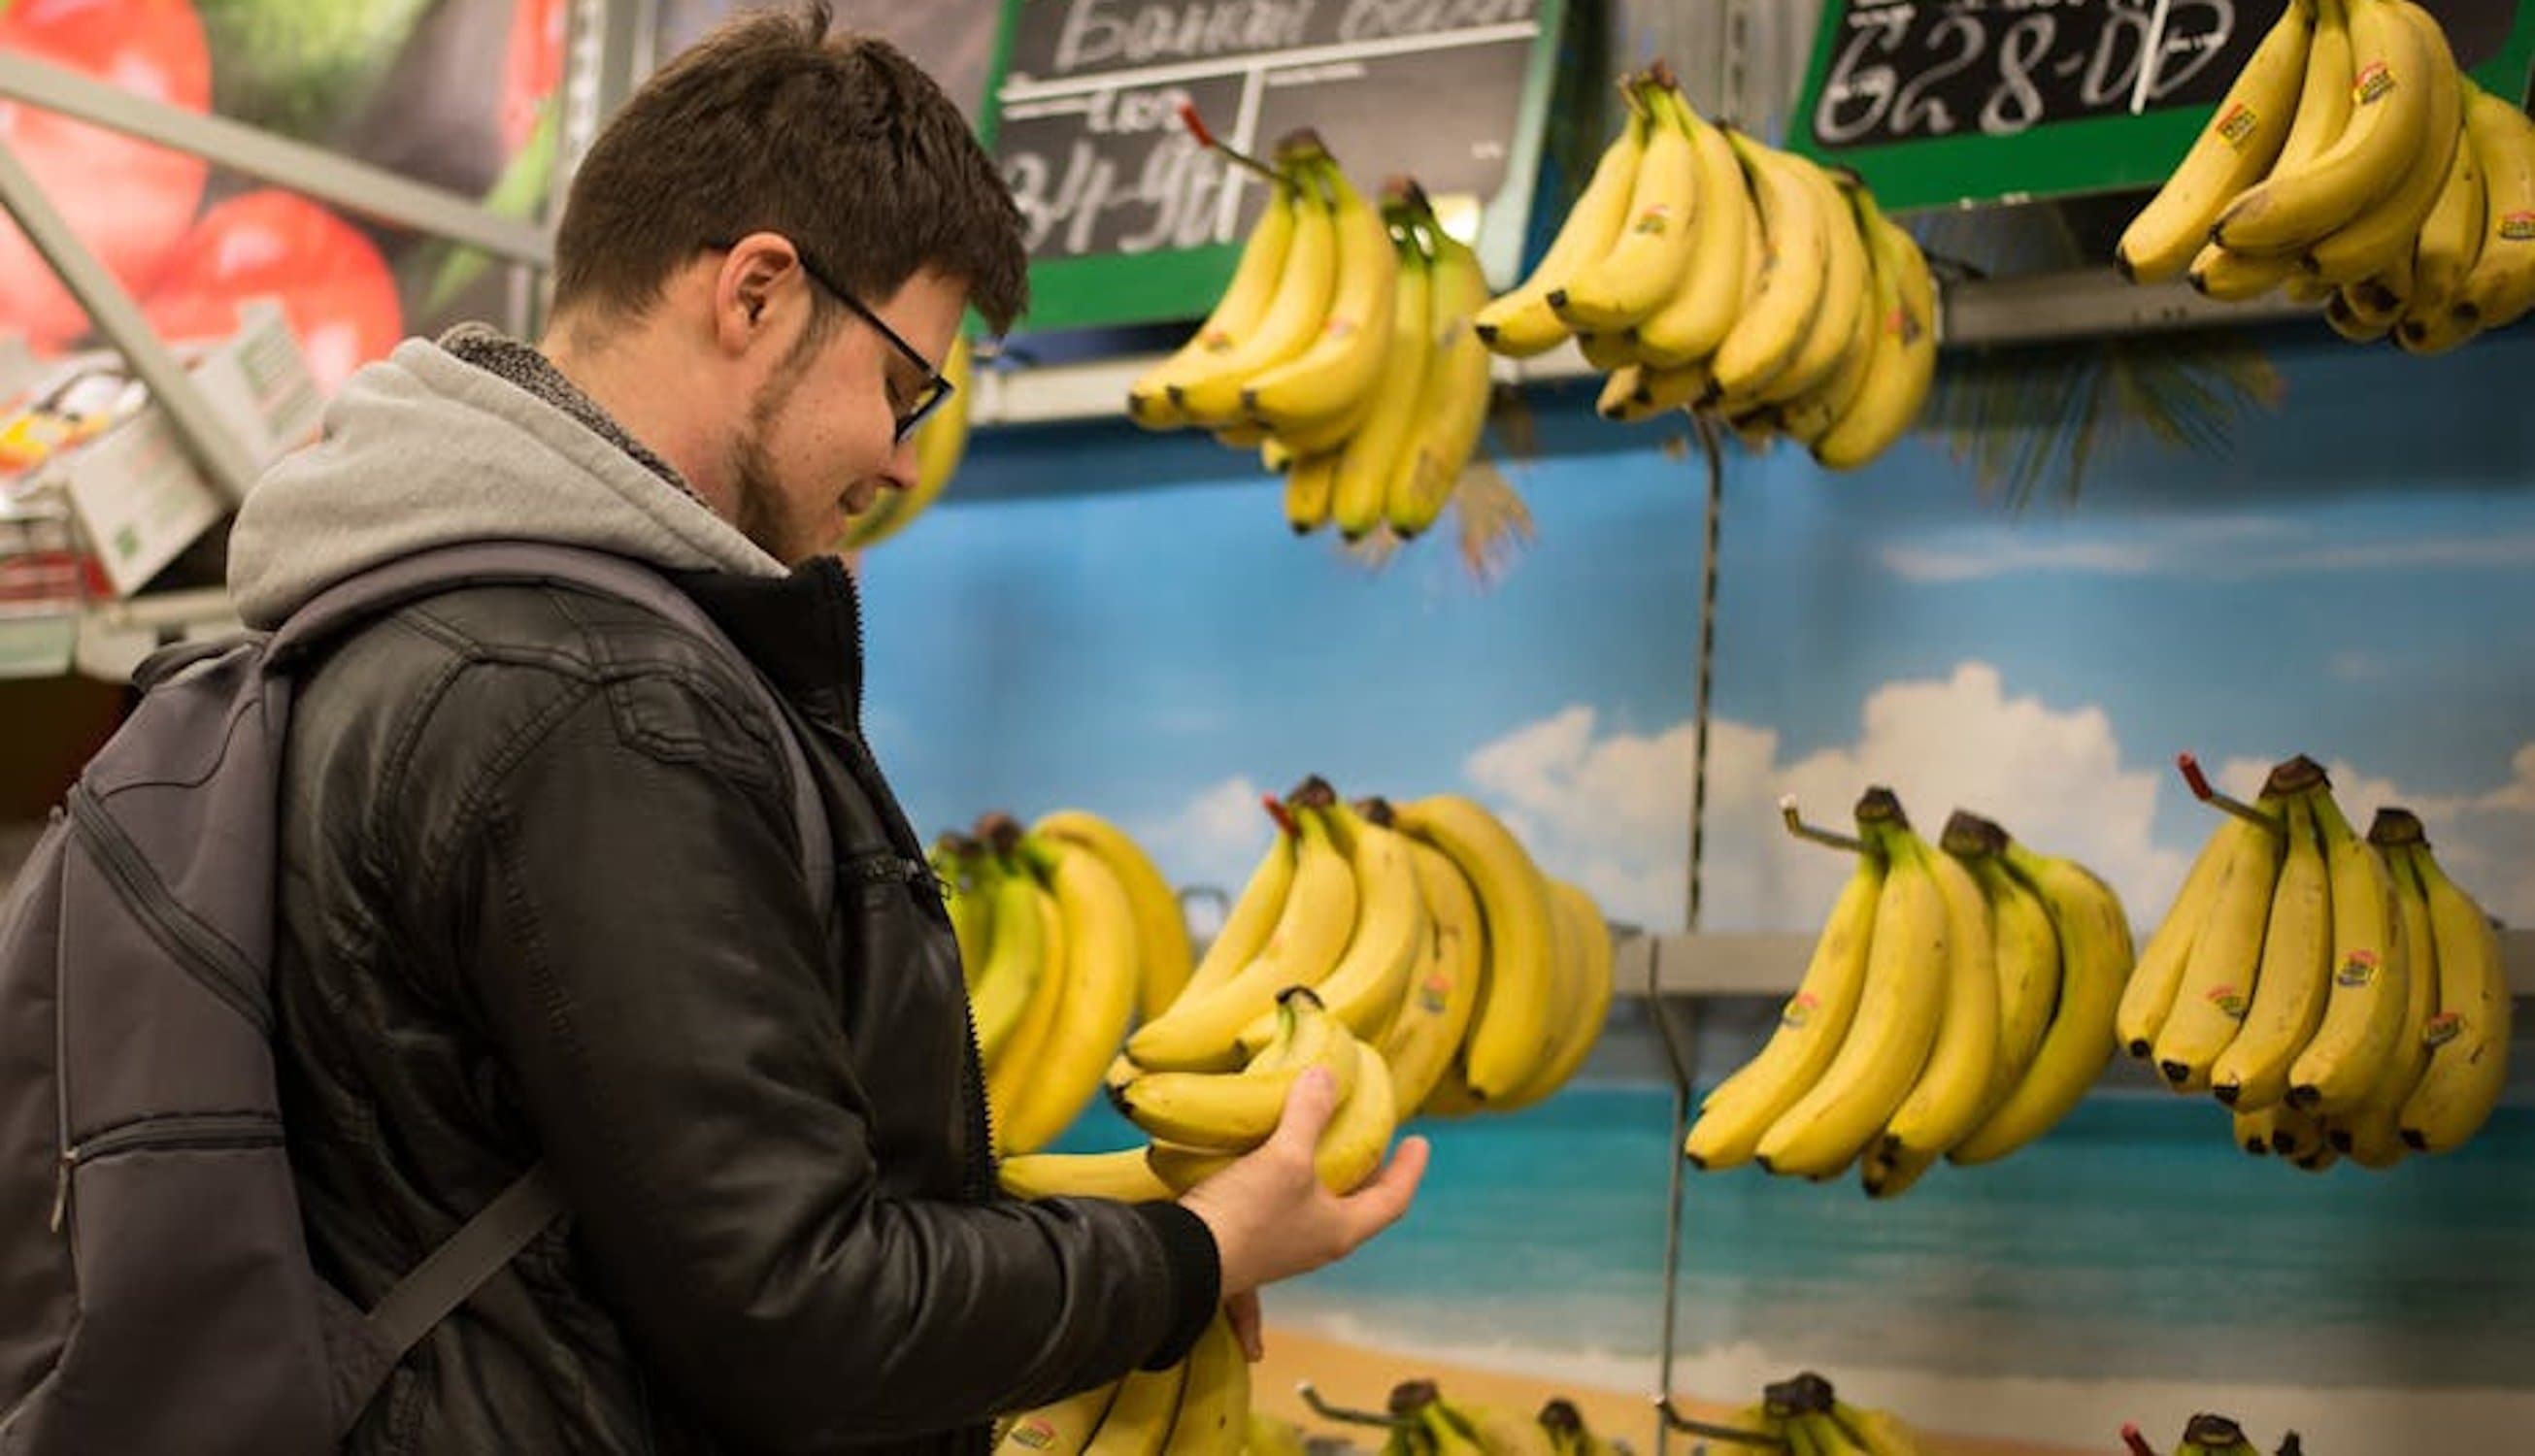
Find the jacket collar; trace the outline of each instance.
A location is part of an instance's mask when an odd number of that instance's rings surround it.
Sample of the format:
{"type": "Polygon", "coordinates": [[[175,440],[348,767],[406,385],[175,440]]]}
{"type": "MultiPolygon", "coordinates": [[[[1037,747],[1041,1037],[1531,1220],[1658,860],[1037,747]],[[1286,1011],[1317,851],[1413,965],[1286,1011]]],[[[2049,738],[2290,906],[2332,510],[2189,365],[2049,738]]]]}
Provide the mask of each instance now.
{"type": "Polygon", "coordinates": [[[693,598],[776,688],[803,705],[830,713],[850,731],[860,731],[863,675],[863,639],[858,587],[838,558],[821,555],[780,577],[757,577],[722,572],[674,572],[670,577],[693,598]]]}

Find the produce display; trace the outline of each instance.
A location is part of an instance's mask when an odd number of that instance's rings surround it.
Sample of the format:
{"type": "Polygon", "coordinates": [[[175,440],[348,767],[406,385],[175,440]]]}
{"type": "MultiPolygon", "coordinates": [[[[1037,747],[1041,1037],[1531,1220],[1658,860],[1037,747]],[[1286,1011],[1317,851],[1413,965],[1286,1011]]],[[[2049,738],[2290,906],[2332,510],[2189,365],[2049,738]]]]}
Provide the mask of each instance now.
{"type": "Polygon", "coordinates": [[[2419,818],[2400,808],[2380,809],[2365,839],[2342,815],[2321,765],[2303,756],[2276,764],[2253,807],[2210,793],[2187,758],[2196,789],[2231,812],[2203,848],[2135,969],[2118,1009],[2117,1036],[2131,1055],[2149,1062],[2175,1092],[2208,1091],[2232,1112],[2236,1140],[2256,1156],[2275,1152],[2307,1171],[2322,1171],[2344,1156],[2370,1169],[2389,1168],[2409,1151],[2446,1152],[2466,1142],[2488,1120],[2505,1084],[2511,1006],[2498,937],[2488,917],[2439,867],[2419,818]]]}
{"type": "Polygon", "coordinates": [[[1487,354],[1470,333],[1470,319],[1488,292],[1476,254],[1442,228],[1420,188],[1404,178],[1391,181],[1376,204],[1359,193],[1314,134],[1301,131],[1276,148],[1271,196],[1245,244],[1228,289],[1191,340],[1130,388],[1129,417],[1150,429],[1205,427],[1230,448],[1258,451],[1266,467],[1284,474],[1286,520],[1298,535],[1331,525],[1350,542],[1385,528],[1406,540],[1435,524],[1480,443],[1491,394],[1487,354]]]}
{"type": "Polygon", "coordinates": [[[1183,1361],[1162,1370],[1135,1370],[1119,1380],[998,1422],[994,1445],[997,1456],[1237,1456],[1247,1448],[1253,1427],[1249,1365],[1228,1320],[1219,1313],[1183,1361]]]}
{"type": "MultiPolygon", "coordinates": [[[[1108,1153],[1015,1155],[1003,1164],[1003,1184],[1016,1194],[1167,1198],[1267,1139],[1300,1071],[1318,1064],[1334,1076],[1341,1098],[1318,1148],[1319,1173],[1332,1189],[1351,1190],[1377,1171],[1398,1123],[1413,1116],[1514,1111],[1550,1096],[1571,1078],[1597,1040],[1611,1002],[1613,947],[1603,915],[1583,890],[1542,875],[1518,840],[1481,805],[1450,794],[1394,805],[1373,798],[1349,807],[1327,782],[1313,777],[1270,807],[1279,832],[1183,986],[1120,1044],[1109,1000],[1085,1017],[1063,1016],[1069,1043],[1061,1080],[1042,1071],[1021,1091],[1030,1044],[989,1050],[989,1089],[1034,1110],[1020,1124],[999,1111],[999,1145],[1028,1154],[1087,1101],[1081,1065],[1106,1066],[1112,1100],[1152,1141],[1108,1153]],[[1042,1096],[1066,1118],[1034,1111],[1042,1096]]],[[[978,1019],[983,1042],[1013,1013],[987,1003],[994,983],[981,977],[978,1019]]]]}
{"type": "Polygon", "coordinates": [[[1965,1167],[2004,1158],[2057,1124],[2094,1083],[2113,1053],[2114,1014],[2133,961],[2128,920],[2114,891],[2079,865],[2032,851],[1988,819],[1956,812],[1935,845],[1917,835],[1890,790],[1873,788],[1855,806],[1857,866],[1824,926],[1802,981],[1761,1053],[1705,1095],[1683,1151],[1696,1167],[1716,1172],[1754,1161],[1770,1173],[1825,1181],[1856,1165],[1869,1194],[1887,1198],[1906,1190],[1942,1158],[1965,1167]]]}
{"type": "Polygon", "coordinates": [[[963,333],[955,339],[940,368],[953,389],[951,395],[916,428],[917,481],[908,490],[884,492],[872,509],[851,519],[838,546],[845,551],[868,549],[896,536],[940,498],[965,454],[972,401],[972,346],[963,333]]]}
{"type": "Polygon", "coordinates": [[[1588,361],[1608,375],[1598,407],[1613,420],[1640,420],[1685,407],[1712,411],[1752,441],[1783,435],[1804,445],[1827,468],[1854,469],[1883,454],[1916,418],[1934,382],[1935,286],[1916,242],[1883,215],[1862,184],[1700,117],[1661,65],[1623,82],[1631,112],[1530,277],[1478,312],[1476,330],[1489,348],[1516,358],[1541,353],[1574,336],[1588,361]]]}
{"type": "Polygon", "coordinates": [[[2117,265],[2139,282],[2186,275],[2210,297],[2247,300],[2278,288],[2325,306],[2331,327],[2354,342],[2390,338],[2410,353],[2435,354],[2517,320],[2535,305],[2535,125],[2513,101],[2484,91],[2458,70],[2440,22],[2413,0],[2293,0],[2275,22],[2178,168],[2119,240],[2117,265]]]}

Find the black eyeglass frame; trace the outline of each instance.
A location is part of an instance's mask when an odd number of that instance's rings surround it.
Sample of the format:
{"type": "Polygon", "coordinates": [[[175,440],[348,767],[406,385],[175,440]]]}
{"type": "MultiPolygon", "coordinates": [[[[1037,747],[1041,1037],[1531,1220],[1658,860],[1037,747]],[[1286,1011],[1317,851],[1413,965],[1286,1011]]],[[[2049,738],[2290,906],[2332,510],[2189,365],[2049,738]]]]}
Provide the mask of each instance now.
{"type": "MultiPolygon", "coordinates": [[[[957,388],[938,367],[851,292],[837,283],[797,242],[791,244],[795,258],[806,275],[874,329],[897,352],[925,374],[916,402],[904,412],[894,411],[894,443],[902,444],[923,421],[953,395],[957,388]]],[[[708,244],[711,251],[728,252],[737,247],[737,239],[708,244]]]]}

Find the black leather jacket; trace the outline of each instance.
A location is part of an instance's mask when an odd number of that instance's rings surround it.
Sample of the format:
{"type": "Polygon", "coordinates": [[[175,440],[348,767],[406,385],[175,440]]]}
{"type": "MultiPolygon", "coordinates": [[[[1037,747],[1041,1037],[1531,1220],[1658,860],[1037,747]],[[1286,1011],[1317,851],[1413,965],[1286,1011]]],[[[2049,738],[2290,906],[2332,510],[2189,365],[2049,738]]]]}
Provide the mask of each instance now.
{"type": "Polygon", "coordinates": [[[284,1108],[314,1257],[345,1293],[368,1304],[537,1157],[547,1160],[571,1211],[408,1356],[353,1435],[354,1452],[981,1451],[988,1419],[1181,1357],[1216,1304],[1215,1251],[1203,1226],[1178,1206],[999,1197],[957,951],[918,845],[859,735],[859,612],[851,578],[829,559],[781,579],[698,575],[677,578],[807,718],[839,866],[835,915],[819,925],[802,876],[776,732],[725,656],[641,607],[559,587],[471,585],[405,607],[339,642],[302,681],[289,753],[278,1002],[284,1108]]]}

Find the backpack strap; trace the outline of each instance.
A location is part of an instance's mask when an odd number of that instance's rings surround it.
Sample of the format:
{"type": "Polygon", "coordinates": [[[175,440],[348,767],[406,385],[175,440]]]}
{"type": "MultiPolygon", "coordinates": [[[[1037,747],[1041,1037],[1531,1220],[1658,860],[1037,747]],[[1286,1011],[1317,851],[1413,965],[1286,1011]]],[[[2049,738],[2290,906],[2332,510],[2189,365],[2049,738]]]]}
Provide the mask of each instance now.
{"type": "MultiPolygon", "coordinates": [[[[368,1311],[363,1322],[367,1338],[377,1352],[379,1380],[427,1333],[528,1244],[565,1207],[541,1162],[532,1166],[412,1269],[368,1311]]],[[[352,1408],[356,1414],[371,1392],[364,1392],[352,1408]]]]}

